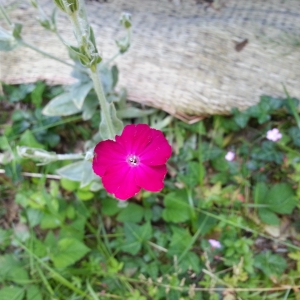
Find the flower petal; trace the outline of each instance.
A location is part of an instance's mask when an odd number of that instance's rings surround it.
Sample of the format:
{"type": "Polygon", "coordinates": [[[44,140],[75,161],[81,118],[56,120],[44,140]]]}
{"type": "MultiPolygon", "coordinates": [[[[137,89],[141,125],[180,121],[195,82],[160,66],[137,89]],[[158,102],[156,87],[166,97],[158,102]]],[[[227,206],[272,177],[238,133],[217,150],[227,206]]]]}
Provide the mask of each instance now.
{"type": "Polygon", "coordinates": [[[157,192],[161,190],[164,186],[164,182],[163,181],[165,176],[167,172],[167,169],[165,165],[155,166],[149,166],[142,164],[139,165],[139,166],[135,168],[136,170],[136,176],[135,180],[136,184],[146,190],[153,192],[157,192]]]}
{"type": "Polygon", "coordinates": [[[125,126],[125,127],[121,135],[122,136],[116,136],[116,142],[126,149],[127,155],[132,154],[137,155],[151,142],[152,138],[152,134],[151,130],[152,130],[148,125],[144,124],[139,124],[137,125],[129,125],[125,126]]]}
{"type": "Polygon", "coordinates": [[[103,185],[108,192],[115,195],[115,197],[122,200],[126,200],[131,197],[135,195],[140,191],[141,187],[138,186],[135,181],[135,168],[130,167],[127,162],[123,163],[120,163],[111,167],[107,170],[102,178],[103,185]]]}
{"type": "Polygon", "coordinates": [[[97,144],[94,150],[95,155],[94,156],[93,160],[93,164],[92,164],[94,172],[99,176],[103,176],[107,169],[116,164],[118,164],[121,162],[125,162],[126,160],[126,154],[124,150],[120,145],[115,142],[110,140],[106,140],[101,142],[97,144]]]}
{"type": "Polygon", "coordinates": [[[172,149],[167,140],[161,131],[153,129],[151,129],[152,133],[152,141],[148,145],[139,155],[141,162],[142,163],[148,165],[155,166],[165,164],[170,157],[172,153],[172,149]]]}

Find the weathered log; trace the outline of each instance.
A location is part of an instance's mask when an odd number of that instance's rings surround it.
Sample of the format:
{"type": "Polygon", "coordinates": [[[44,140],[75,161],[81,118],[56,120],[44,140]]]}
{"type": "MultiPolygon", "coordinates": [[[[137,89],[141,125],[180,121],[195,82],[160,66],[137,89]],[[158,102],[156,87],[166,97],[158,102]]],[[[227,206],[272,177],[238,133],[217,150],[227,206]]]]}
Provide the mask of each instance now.
{"type": "MultiPolygon", "coordinates": [[[[108,1],[87,1],[87,8],[89,19],[95,31],[99,49],[105,60],[109,59],[117,50],[113,40],[123,35],[122,29],[118,22],[121,12],[126,11],[132,14],[133,25],[132,44],[129,52],[118,58],[116,62],[120,70],[119,86],[124,86],[128,89],[129,99],[163,109],[177,116],[191,115],[222,114],[228,113],[234,107],[245,108],[257,102],[262,94],[277,96],[284,96],[284,85],[292,96],[299,96],[300,60],[300,0],[216,0],[210,5],[207,0],[110,0],[108,1]]],[[[31,82],[41,79],[53,83],[68,83],[72,81],[68,67],[46,58],[28,49],[22,47],[10,52],[1,52],[0,64],[1,68],[0,80],[9,83],[20,83],[31,82]]],[[[36,12],[25,1],[21,1],[21,5],[9,12],[11,19],[24,23],[24,38],[45,51],[68,60],[67,52],[56,36],[45,31],[36,20],[36,12]]],[[[58,27],[64,39],[74,42],[70,24],[63,12],[58,14],[58,27]]],[[[50,12],[54,4],[48,0],[42,0],[42,5],[46,12],[50,12]]],[[[0,24],[4,26],[4,20],[0,20],[0,24]]]]}

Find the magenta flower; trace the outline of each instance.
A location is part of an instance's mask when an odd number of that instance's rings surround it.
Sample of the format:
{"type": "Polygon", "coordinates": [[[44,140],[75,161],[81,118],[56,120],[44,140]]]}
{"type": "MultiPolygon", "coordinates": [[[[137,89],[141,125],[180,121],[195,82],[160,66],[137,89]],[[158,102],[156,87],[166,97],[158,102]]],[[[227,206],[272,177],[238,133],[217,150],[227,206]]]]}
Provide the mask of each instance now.
{"type": "Polygon", "coordinates": [[[235,157],[235,153],[233,151],[229,151],[225,156],[225,159],[228,161],[233,161],[235,157]]]}
{"type": "Polygon", "coordinates": [[[208,241],[213,248],[217,248],[218,249],[222,247],[220,242],[216,240],[212,239],[209,239],[208,241]]]}
{"type": "Polygon", "coordinates": [[[103,185],[108,192],[115,195],[117,199],[125,200],[137,194],[142,188],[152,192],[158,192],[164,187],[164,178],[167,172],[166,163],[172,154],[172,149],[168,142],[161,131],[151,128],[145,124],[139,124],[137,125],[127,125],[120,136],[116,136],[116,141],[108,140],[102,141],[96,145],[94,152],[93,167],[94,172],[102,178],[103,185]]]}
{"type": "Polygon", "coordinates": [[[277,128],[274,128],[274,129],[267,131],[266,139],[267,137],[267,139],[272,141],[275,142],[281,139],[282,138],[282,134],[280,132],[277,128]]]}

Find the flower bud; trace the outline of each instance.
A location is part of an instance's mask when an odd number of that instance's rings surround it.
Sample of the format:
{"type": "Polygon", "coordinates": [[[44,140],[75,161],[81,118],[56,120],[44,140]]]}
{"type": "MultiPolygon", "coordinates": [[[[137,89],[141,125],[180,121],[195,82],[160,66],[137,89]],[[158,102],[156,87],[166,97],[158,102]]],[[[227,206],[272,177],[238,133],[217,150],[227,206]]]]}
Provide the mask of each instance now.
{"type": "Polygon", "coordinates": [[[124,13],[126,12],[122,13],[121,17],[120,18],[120,22],[125,29],[129,29],[132,25],[131,18],[131,14],[129,13],[124,13]]]}
{"type": "Polygon", "coordinates": [[[73,13],[74,12],[78,11],[79,7],[79,3],[78,0],[54,0],[54,1],[56,4],[63,12],[68,13],[68,10],[66,10],[65,6],[66,4],[69,8],[69,11],[73,13]]]}

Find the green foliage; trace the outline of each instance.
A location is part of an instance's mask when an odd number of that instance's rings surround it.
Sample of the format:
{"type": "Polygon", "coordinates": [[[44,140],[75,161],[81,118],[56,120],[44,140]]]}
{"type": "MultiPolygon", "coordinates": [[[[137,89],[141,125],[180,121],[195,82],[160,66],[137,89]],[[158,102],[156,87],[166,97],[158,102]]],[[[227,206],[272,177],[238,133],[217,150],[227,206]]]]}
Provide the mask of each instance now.
{"type": "MultiPolygon", "coordinates": [[[[146,109],[136,104],[125,104],[126,92],[114,92],[118,77],[117,68],[108,68],[103,71],[103,83],[107,98],[118,107],[116,115],[128,122],[147,123],[163,130],[173,147],[174,154],[168,163],[169,172],[165,180],[165,188],[159,193],[142,192],[127,202],[120,202],[108,195],[103,188],[100,179],[91,172],[92,151],[87,160],[54,162],[45,166],[37,166],[27,160],[10,160],[16,144],[42,148],[48,152],[79,152],[78,149],[91,149],[100,139],[98,131],[101,120],[94,92],[86,75],[79,71],[75,75],[81,80],[64,91],[57,87],[49,88],[42,83],[16,87],[4,86],[6,106],[18,104],[21,108],[13,110],[2,118],[8,124],[2,127],[4,135],[0,137],[0,147],[5,156],[5,171],[17,181],[0,175],[1,196],[0,213],[2,228],[0,232],[0,285],[0,298],[27,300],[54,299],[146,299],[215,299],[232,296],[235,287],[246,290],[235,292],[235,296],[244,299],[283,299],[288,291],[275,291],[271,288],[299,285],[299,248],[295,242],[300,230],[298,214],[300,192],[298,126],[294,113],[294,102],[263,96],[259,104],[242,112],[235,110],[233,116],[214,116],[192,125],[184,124],[155,109],[146,109]],[[71,118],[42,116],[41,110],[45,102],[63,93],[72,94],[72,104],[83,114],[71,118]],[[277,143],[266,140],[266,131],[278,127],[284,136],[277,143]],[[28,178],[21,175],[23,171],[41,174],[40,178],[28,178]],[[235,159],[229,162],[224,157],[229,150],[235,152],[235,159]],[[220,241],[221,248],[211,247],[209,239],[220,241]],[[43,176],[55,174],[62,176],[59,180],[43,176]],[[198,292],[194,287],[205,288],[198,292]],[[268,291],[254,290],[263,287],[268,291]],[[13,210],[12,202],[18,206],[13,210]]],[[[296,295],[291,288],[288,297],[292,299],[296,295]]]]}
{"type": "Polygon", "coordinates": [[[165,196],[164,201],[165,208],[163,211],[163,219],[168,222],[172,222],[176,223],[188,221],[190,217],[190,210],[187,197],[187,193],[183,190],[176,192],[172,192],[165,196]]]}
{"type": "Polygon", "coordinates": [[[265,275],[269,277],[272,276],[281,276],[286,268],[287,266],[286,260],[281,256],[276,254],[272,254],[271,251],[266,251],[264,252],[259,254],[255,256],[254,265],[254,266],[262,271],[265,275]]]}
{"type": "Polygon", "coordinates": [[[261,204],[262,208],[258,208],[258,213],[262,221],[267,224],[274,225],[279,225],[280,221],[276,214],[290,214],[297,205],[297,200],[294,192],[292,188],[289,184],[285,183],[280,183],[274,185],[269,189],[265,183],[257,183],[254,189],[254,200],[256,204],[261,204]]]}
{"type": "Polygon", "coordinates": [[[55,267],[58,268],[64,268],[73,264],[80,259],[89,252],[90,249],[84,244],[78,240],[73,238],[63,238],[58,242],[57,247],[51,254],[51,259],[53,262],[55,267]]]}
{"type": "Polygon", "coordinates": [[[142,245],[148,242],[150,239],[152,235],[152,228],[150,224],[151,223],[144,223],[146,224],[140,226],[133,223],[127,222],[124,225],[125,242],[122,246],[122,250],[132,255],[136,255],[141,249],[142,245]]]}

